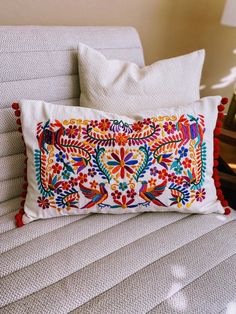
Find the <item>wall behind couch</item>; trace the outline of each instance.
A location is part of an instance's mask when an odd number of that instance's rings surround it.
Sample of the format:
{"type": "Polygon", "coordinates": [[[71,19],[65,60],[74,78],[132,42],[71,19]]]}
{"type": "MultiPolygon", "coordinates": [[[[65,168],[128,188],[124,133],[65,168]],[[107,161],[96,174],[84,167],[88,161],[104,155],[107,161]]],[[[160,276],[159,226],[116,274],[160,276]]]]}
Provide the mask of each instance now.
{"type": "Polygon", "coordinates": [[[224,5],[224,0],[9,0],[0,0],[0,25],[23,25],[27,24],[40,25],[130,25],[136,27],[139,32],[143,45],[147,65],[158,59],[171,57],[190,52],[197,49],[205,48],[207,53],[202,82],[202,96],[220,94],[231,97],[236,74],[236,28],[225,27],[220,24],[220,19],[224,5]]]}

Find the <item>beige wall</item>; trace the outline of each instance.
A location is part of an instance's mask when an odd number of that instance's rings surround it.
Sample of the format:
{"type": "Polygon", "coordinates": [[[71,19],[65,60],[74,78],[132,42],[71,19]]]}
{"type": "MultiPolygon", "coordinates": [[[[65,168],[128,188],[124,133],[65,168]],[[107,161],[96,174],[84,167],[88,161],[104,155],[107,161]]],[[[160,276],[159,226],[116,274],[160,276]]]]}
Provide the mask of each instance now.
{"type": "Polygon", "coordinates": [[[26,24],[51,25],[130,25],[136,27],[140,34],[144,49],[146,63],[148,64],[158,59],[166,58],[186,53],[201,48],[205,48],[207,53],[202,82],[205,87],[202,91],[202,95],[209,95],[220,94],[231,97],[232,93],[233,85],[236,75],[236,43],[236,28],[227,27],[220,25],[220,19],[224,4],[224,0],[0,0],[0,25],[22,25],[26,24]],[[217,88],[213,89],[214,84],[217,88]]]}

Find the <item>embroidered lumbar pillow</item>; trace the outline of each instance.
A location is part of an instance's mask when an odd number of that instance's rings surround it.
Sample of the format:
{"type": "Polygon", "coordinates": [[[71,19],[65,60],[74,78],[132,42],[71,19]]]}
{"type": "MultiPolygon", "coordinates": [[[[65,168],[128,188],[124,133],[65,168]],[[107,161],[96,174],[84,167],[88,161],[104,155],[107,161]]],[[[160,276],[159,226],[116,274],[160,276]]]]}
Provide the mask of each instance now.
{"type": "Polygon", "coordinates": [[[158,61],[148,66],[142,68],[131,62],[119,60],[110,60],[98,51],[87,46],[81,43],[78,48],[78,59],[80,79],[80,86],[81,94],[80,96],[81,106],[88,107],[104,111],[128,115],[132,116],[134,112],[150,109],[155,110],[161,107],[186,105],[200,98],[199,91],[201,74],[206,51],[201,50],[177,57],[158,61]]]}
{"type": "Polygon", "coordinates": [[[27,190],[22,195],[25,199],[22,203],[23,207],[17,217],[18,226],[25,224],[37,219],[53,217],[63,215],[86,214],[91,212],[116,214],[134,212],[157,211],[177,211],[187,213],[224,213],[224,209],[217,197],[213,174],[214,161],[213,156],[213,134],[217,119],[220,97],[208,97],[187,106],[164,109],[160,109],[157,113],[143,114],[137,119],[131,119],[126,117],[85,108],[60,106],[38,101],[23,100],[18,104],[13,105],[17,115],[21,112],[20,120],[27,153],[27,177],[28,183],[27,190]]]}

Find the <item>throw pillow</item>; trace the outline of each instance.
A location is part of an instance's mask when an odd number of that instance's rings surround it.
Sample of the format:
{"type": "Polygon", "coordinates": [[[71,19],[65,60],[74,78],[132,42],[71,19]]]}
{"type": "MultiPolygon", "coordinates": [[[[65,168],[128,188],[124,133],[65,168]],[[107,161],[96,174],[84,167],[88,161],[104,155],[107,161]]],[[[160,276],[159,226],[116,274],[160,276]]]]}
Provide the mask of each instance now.
{"type": "Polygon", "coordinates": [[[158,211],[177,211],[187,213],[224,213],[224,209],[217,197],[217,193],[213,176],[214,159],[213,154],[214,147],[213,134],[217,119],[220,97],[208,97],[187,106],[163,109],[149,115],[144,114],[137,120],[126,117],[85,108],[55,105],[39,101],[24,100],[13,106],[20,122],[26,147],[27,159],[27,183],[24,187],[22,208],[16,218],[18,226],[25,224],[37,219],[64,215],[85,214],[93,212],[117,214],[135,212],[158,211]]]}
{"type": "Polygon", "coordinates": [[[109,60],[99,52],[81,43],[78,49],[78,57],[81,93],[81,106],[93,108],[99,110],[132,116],[134,112],[141,110],[148,109],[155,110],[161,107],[172,106],[185,105],[200,99],[199,90],[202,69],[205,56],[205,51],[201,50],[185,55],[165,60],[158,61],[149,66],[141,68],[134,63],[118,60],[109,60]]]}

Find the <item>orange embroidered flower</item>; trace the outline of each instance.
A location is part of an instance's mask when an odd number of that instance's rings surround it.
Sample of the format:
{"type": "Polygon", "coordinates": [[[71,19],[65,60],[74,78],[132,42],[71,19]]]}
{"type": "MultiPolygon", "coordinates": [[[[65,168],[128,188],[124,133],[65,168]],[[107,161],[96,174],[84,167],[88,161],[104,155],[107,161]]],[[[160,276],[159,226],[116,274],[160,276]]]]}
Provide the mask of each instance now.
{"type": "Polygon", "coordinates": [[[149,184],[153,186],[157,185],[156,184],[156,179],[152,178],[149,180],[148,179],[149,184]]]}
{"type": "Polygon", "coordinates": [[[87,182],[87,174],[80,173],[78,177],[78,180],[81,182],[79,183],[83,183],[87,182]]]}
{"type": "Polygon", "coordinates": [[[126,171],[131,174],[133,174],[134,173],[133,166],[137,164],[138,162],[137,160],[133,159],[133,153],[131,152],[127,154],[125,153],[125,149],[122,147],[121,146],[119,154],[117,154],[113,152],[111,155],[114,160],[109,161],[107,162],[108,166],[112,166],[113,167],[112,172],[114,174],[118,172],[120,172],[120,177],[123,179],[125,176],[126,171]]]}
{"type": "Polygon", "coordinates": [[[103,119],[99,122],[98,127],[99,127],[101,131],[107,131],[109,128],[111,124],[109,120],[107,119],[103,119]]]}
{"type": "Polygon", "coordinates": [[[132,128],[134,131],[139,132],[142,130],[143,126],[143,122],[139,121],[135,123],[133,123],[132,128]]]}
{"type": "Polygon", "coordinates": [[[123,146],[127,143],[128,139],[128,136],[126,134],[122,133],[117,133],[119,134],[115,137],[116,139],[116,141],[119,146],[123,146]]]}
{"type": "Polygon", "coordinates": [[[94,179],[91,183],[90,181],[90,185],[92,189],[94,188],[95,190],[98,184],[94,179]]]}
{"type": "Polygon", "coordinates": [[[62,181],[62,185],[61,185],[63,190],[69,190],[70,189],[70,185],[69,182],[64,181],[63,183],[62,181]]]}
{"type": "Polygon", "coordinates": [[[168,175],[168,174],[166,170],[167,169],[162,169],[164,170],[158,171],[158,177],[159,179],[163,179],[164,180],[168,175]]]}

